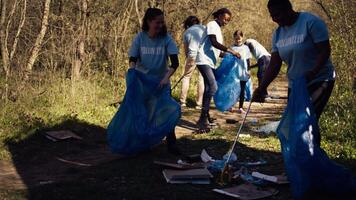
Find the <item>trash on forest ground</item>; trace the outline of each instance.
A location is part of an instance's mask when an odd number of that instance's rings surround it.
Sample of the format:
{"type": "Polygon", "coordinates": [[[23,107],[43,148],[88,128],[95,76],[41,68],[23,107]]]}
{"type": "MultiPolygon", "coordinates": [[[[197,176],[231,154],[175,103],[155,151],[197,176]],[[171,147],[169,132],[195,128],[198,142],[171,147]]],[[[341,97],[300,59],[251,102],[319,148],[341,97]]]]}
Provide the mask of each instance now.
{"type": "MultiPolygon", "coordinates": [[[[225,164],[228,158],[228,154],[226,154],[224,155],[222,160],[216,160],[211,157],[206,151],[207,150],[203,149],[201,155],[201,157],[202,161],[209,164],[208,167],[209,170],[213,172],[221,172],[225,166],[225,164]]],[[[234,153],[232,153],[228,163],[232,163],[237,161],[237,155],[234,153]]]]}
{"type": "Polygon", "coordinates": [[[256,172],[252,172],[252,176],[264,180],[279,184],[288,184],[289,182],[287,176],[283,175],[274,175],[276,176],[267,175],[262,173],[256,172]]]}
{"type": "Polygon", "coordinates": [[[279,125],[280,121],[273,121],[275,122],[271,122],[267,124],[256,129],[252,129],[252,131],[259,133],[261,133],[270,134],[271,132],[275,133],[276,132],[279,125]]]}
{"type": "Polygon", "coordinates": [[[256,185],[265,185],[266,182],[263,180],[259,178],[254,177],[249,173],[247,168],[245,167],[241,167],[240,170],[239,170],[234,173],[234,177],[233,178],[235,179],[239,177],[243,180],[249,183],[256,185]]]}
{"type": "Polygon", "coordinates": [[[55,142],[59,141],[73,138],[76,139],[82,140],[83,138],[77,135],[71,131],[69,130],[62,130],[60,131],[48,131],[45,133],[46,138],[55,142]]]}
{"type": "Polygon", "coordinates": [[[213,189],[213,191],[221,194],[240,199],[245,200],[253,200],[265,198],[278,194],[278,190],[271,188],[265,188],[265,189],[257,187],[251,184],[241,184],[241,185],[223,189],[213,189]]]}
{"type": "Polygon", "coordinates": [[[210,178],[213,178],[213,175],[205,168],[203,169],[199,169],[179,170],[172,170],[166,169],[162,172],[167,182],[167,183],[178,184],[185,184],[189,183],[194,184],[210,184],[210,178]]]}
{"type": "Polygon", "coordinates": [[[67,160],[62,158],[57,157],[56,159],[59,161],[69,164],[80,166],[89,167],[93,165],[90,164],[82,163],[74,161],[67,160]]]}
{"type": "Polygon", "coordinates": [[[234,124],[238,123],[238,120],[232,119],[226,119],[226,123],[229,124],[234,124]]]}
{"type": "Polygon", "coordinates": [[[41,181],[40,180],[39,185],[46,185],[54,183],[54,181],[49,180],[47,181],[41,181]]]}
{"type": "Polygon", "coordinates": [[[262,159],[258,160],[260,161],[250,162],[238,162],[239,165],[242,165],[247,167],[256,166],[268,164],[266,163],[268,162],[262,159]]]}
{"type": "Polygon", "coordinates": [[[205,149],[203,149],[201,153],[201,160],[206,163],[210,162],[214,162],[215,160],[209,155],[205,149]]]}
{"type": "Polygon", "coordinates": [[[190,164],[188,163],[182,162],[175,164],[177,163],[173,163],[158,161],[154,161],[154,164],[166,167],[177,169],[197,169],[204,168],[206,167],[204,163],[194,163],[190,164]]]}
{"type": "Polygon", "coordinates": [[[253,124],[257,124],[258,120],[255,118],[253,118],[249,121],[253,124]]]}
{"type": "Polygon", "coordinates": [[[250,138],[252,136],[249,134],[240,134],[239,137],[242,138],[250,138]]]}
{"type": "Polygon", "coordinates": [[[201,155],[199,154],[191,154],[193,155],[188,155],[184,158],[189,162],[191,163],[196,162],[201,162],[202,160],[201,159],[201,155]]]}

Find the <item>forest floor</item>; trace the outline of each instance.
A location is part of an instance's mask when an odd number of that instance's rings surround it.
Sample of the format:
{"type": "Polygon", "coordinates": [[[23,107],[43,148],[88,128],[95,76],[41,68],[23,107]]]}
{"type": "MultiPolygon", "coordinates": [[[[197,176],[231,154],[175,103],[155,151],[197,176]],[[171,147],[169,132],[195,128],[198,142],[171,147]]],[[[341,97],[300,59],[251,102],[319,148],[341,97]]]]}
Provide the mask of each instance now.
{"type": "MultiPolygon", "coordinates": [[[[134,157],[126,158],[111,154],[106,143],[106,130],[102,127],[75,120],[69,120],[55,127],[51,127],[51,130],[71,130],[83,138],[82,140],[69,140],[58,142],[49,141],[43,134],[36,134],[20,142],[8,144],[8,148],[11,153],[11,161],[0,161],[0,199],[43,199],[47,200],[62,199],[158,199],[162,200],[189,199],[225,199],[227,198],[211,191],[215,188],[222,188],[214,181],[209,185],[179,185],[167,184],[162,174],[162,168],[154,164],[155,160],[175,162],[182,157],[174,157],[168,153],[164,144],[160,145],[145,153],[134,157]]],[[[238,161],[257,161],[261,159],[266,160],[268,164],[252,168],[257,171],[275,175],[284,173],[283,161],[280,151],[280,144],[275,134],[257,133],[251,130],[272,121],[279,120],[286,104],[287,84],[284,79],[280,78],[272,85],[271,95],[282,97],[262,104],[254,103],[247,119],[247,123],[243,130],[235,151],[238,157],[238,161]]],[[[185,155],[198,154],[204,149],[213,157],[220,159],[227,151],[232,143],[239,124],[227,124],[226,119],[242,120],[242,116],[235,113],[222,113],[212,110],[212,116],[217,118],[218,127],[208,134],[196,135],[192,134],[199,116],[199,111],[192,108],[184,108],[181,121],[177,128],[178,144],[185,155]]],[[[269,199],[279,200],[286,200],[291,199],[290,189],[288,185],[274,186],[280,192],[269,199]]],[[[43,133],[48,130],[42,130],[38,133],[43,133]]],[[[248,101],[244,104],[247,108],[248,101]]],[[[354,164],[351,168],[355,171],[354,164]]]]}

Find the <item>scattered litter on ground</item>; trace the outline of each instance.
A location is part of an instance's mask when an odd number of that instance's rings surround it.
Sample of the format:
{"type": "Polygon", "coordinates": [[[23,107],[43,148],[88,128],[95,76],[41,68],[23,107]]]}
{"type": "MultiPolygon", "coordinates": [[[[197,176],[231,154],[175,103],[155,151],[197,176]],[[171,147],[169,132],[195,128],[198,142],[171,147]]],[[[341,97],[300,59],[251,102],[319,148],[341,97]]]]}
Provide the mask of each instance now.
{"type": "Polygon", "coordinates": [[[239,165],[242,165],[246,167],[256,166],[268,164],[266,163],[268,162],[262,159],[258,160],[260,161],[250,162],[238,162],[239,165]]]}
{"type": "Polygon", "coordinates": [[[279,125],[280,121],[273,121],[275,122],[271,122],[267,124],[256,129],[252,129],[252,131],[259,133],[270,134],[272,131],[272,133],[276,133],[277,129],[279,125]]]}
{"type": "Polygon", "coordinates": [[[242,138],[250,138],[252,136],[249,134],[240,134],[239,137],[242,138]]]}
{"type": "Polygon", "coordinates": [[[226,119],[226,123],[229,124],[234,124],[238,123],[238,120],[232,119],[226,119]]]}
{"type": "Polygon", "coordinates": [[[264,180],[278,184],[287,184],[289,183],[288,179],[286,175],[277,175],[273,176],[264,174],[259,172],[252,172],[252,176],[264,180]]]}
{"type": "MultiPolygon", "coordinates": [[[[208,163],[208,169],[213,172],[221,172],[223,169],[228,158],[228,154],[226,154],[224,155],[222,160],[216,160],[211,157],[207,152],[205,149],[203,149],[201,155],[201,160],[206,163],[208,163]]],[[[237,155],[234,153],[232,153],[230,158],[228,162],[228,163],[232,163],[237,161],[237,155]]]]}
{"type": "Polygon", "coordinates": [[[47,131],[45,134],[46,138],[47,138],[52,141],[56,142],[59,141],[73,138],[76,139],[82,140],[83,138],[77,135],[71,131],[69,130],[62,130],[60,131],[47,131]]]}
{"type": "Polygon", "coordinates": [[[255,186],[251,184],[243,184],[241,185],[223,189],[213,189],[213,191],[221,194],[236,198],[243,200],[253,200],[265,198],[278,194],[278,190],[271,188],[260,188],[255,186]]]}
{"type": "Polygon", "coordinates": [[[56,159],[59,161],[69,164],[80,166],[89,167],[93,165],[90,164],[82,163],[74,161],[67,160],[62,158],[57,157],[56,159]]]}
{"type": "Polygon", "coordinates": [[[154,164],[166,167],[177,169],[197,169],[204,168],[207,166],[203,163],[194,163],[190,164],[185,162],[180,162],[176,164],[176,163],[163,162],[159,161],[154,161],[154,164]]]}
{"type": "Polygon", "coordinates": [[[201,153],[201,160],[206,163],[210,162],[214,162],[215,160],[209,155],[205,149],[203,149],[201,153]]]}
{"type": "Polygon", "coordinates": [[[250,123],[255,124],[253,125],[257,124],[258,120],[256,118],[252,118],[251,120],[250,118],[250,123]]]}
{"type": "Polygon", "coordinates": [[[162,172],[167,182],[167,183],[178,184],[185,184],[189,183],[194,184],[210,184],[210,178],[213,178],[213,175],[205,168],[204,169],[200,169],[180,170],[172,170],[166,169],[162,172]]]}
{"type": "Polygon", "coordinates": [[[266,183],[265,181],[259,178],[257,178],[253,176],[249,173],[247,168],[245,167],[241,167],[240,170],[236,171],[234,174],[233,178],[235,179],[239,178],[238,177],[247,182],[255,185],[262,186],[260,185],[265,185],[266,183]]]}
{"type": "Polygon", "coordinates": [[[50,180],[48,181],[41,181],[40,180],[39,185],[46,185],[54,183],[55,182],[50,180]]]}
{"type": "Polygon", "coordinates": [[[191,154],[193,155],[188,155],[184,158],[189,162],[191,163],[196,162],[201,162],[202,160],[201,159],[201,155],[199,154],[191,154]]]}

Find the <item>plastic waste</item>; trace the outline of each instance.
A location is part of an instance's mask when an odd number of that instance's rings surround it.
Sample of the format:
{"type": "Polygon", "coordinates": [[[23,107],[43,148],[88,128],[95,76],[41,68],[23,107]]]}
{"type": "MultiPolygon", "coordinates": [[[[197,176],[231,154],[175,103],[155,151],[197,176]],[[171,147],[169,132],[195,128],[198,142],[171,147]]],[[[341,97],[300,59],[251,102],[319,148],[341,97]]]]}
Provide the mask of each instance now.
{"type": "Polygon", "coordinates": [[[113,153],[118,153],[128,155],[136,154],[146,150],[160,143],[164,137],[173,132],[175,127],[179,120],[181,111],[178,103],[170,96],[170,85],[167,85],[162,88],[158,87],[160,79],[144,74],[131,68],[126,75],[126,84],[127,86],[125,96],[122,103],[117,112],[111,121],[108,127],[108,143],[113,153]]]}
{"type": "Polygon", "coordinates": [[[280,123],[280,121],[274,121],[276,122],[271,122],[265,125],[258,128],[259,129],[255,129],[252,131],[259,133],[270,134],[271,132],[276,133],[278,127],[280,123]]]}
{"type": "Polygon", "coordinates": [[[319,192],[337,195],[341,199],[346,199],[344,195],[349,195],[356,189],[355,180],[352,176],[351,171],[329,159],[327,155],[317,143],[314,135],[319,132],[318,124],[312,103],[307,88],[306,82],[304,78],[300,78],[293,81],[288,103],[277,131],[277,133],[281,143],[281,147],[288,179],[291,185],[293,195],[295,199],[303,198],[306,193],[317,193],[319,192]]]}

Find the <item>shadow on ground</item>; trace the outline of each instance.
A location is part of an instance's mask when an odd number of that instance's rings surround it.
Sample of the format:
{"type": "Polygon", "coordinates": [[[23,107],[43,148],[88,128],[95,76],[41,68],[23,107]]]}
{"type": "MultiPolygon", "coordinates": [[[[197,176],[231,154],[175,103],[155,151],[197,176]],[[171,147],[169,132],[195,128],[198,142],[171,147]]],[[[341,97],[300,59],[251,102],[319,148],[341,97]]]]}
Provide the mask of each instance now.
{"type": "MultiPolygon", "coordinates": [[[[178,199],[206,199],[204,200],[225,198],[212,192],[211,189],[221,186],[214,183],[206,186],[194,185],[172,185],[165,182],[161,172],[162,168],[153,164],[154,160],[170,161],[174,162],[180,157],[175,157],[167,153],[166,148],[164,144],[155,147],[152,151],[144,153],[136,157],[124,158],[110,153],[106,145],[106,129],[73,119],[64,122],[60,125],[39,131],[31,137],[19,142],[8,142],[7,146],[12,155],[12,162],[15,169],[11,171],[10,163],[0,162],[4,174],[8,170],[9,177],[2,180],[0,186],[0,195],[17,199],[71,199],[167,199],[171,200],[178,199]],[[53,142],[47,139],[43,134],[46,130],[63,130],[66,129],[71,130],[83,138],[83,140],[69,140],[58,142],[53,142]]],[[[279,174],[283,172],[283,162],[280,153],[265,151],[259,151],[239,143],[236,150],[240,161],[264,159],[268,161],[268,165],[259,167],[254,170],[272,174],[279,174]]],[[[204,147],[213,157],[220,158],[228,149],[231,143],[220,139],[195,139],[195,137],[186,136],[179,139],[178,144],[185,154],[199,154],[204,147]]],[[[288,186],[278,186],[280,193],[270,199],[280,199],[286,200],[291,198],[288,186]]]]}

